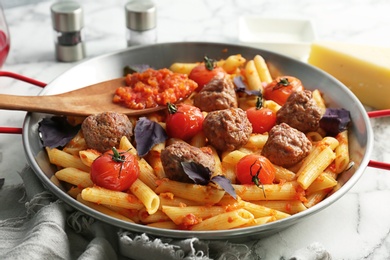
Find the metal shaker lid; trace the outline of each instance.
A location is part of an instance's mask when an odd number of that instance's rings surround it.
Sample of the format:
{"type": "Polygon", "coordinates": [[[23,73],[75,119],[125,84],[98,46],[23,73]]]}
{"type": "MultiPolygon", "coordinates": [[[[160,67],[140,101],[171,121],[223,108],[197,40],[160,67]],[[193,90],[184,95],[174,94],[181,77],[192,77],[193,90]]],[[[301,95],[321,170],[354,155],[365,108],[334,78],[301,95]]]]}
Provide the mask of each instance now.
{"type": "Polygon", "coordinates": [[[64,32],[71,32],[78,31],[82,29],[84,25],[83,16],[83,12],[82,8],[78,3],[69,1],[63,1],[56,3],[51,6],[51,11],[53,28],[57,31],[64,32]]]}
{"type": "Polygon", "coordinates": [[[130,2],[125,5],[126,17],[126,24],[127,28],[134,30],[141,31],[152,29],[156,27],[156,8],[152,1],[140,1],[135,0],[130,2]]]}

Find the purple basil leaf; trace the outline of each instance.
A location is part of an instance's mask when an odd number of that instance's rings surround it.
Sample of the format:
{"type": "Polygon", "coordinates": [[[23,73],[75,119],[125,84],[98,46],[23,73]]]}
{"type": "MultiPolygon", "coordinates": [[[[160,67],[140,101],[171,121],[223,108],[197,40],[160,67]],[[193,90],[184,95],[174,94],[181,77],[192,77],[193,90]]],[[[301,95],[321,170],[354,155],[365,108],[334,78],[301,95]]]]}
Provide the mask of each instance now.
{"type": "Polygon", "coordinates": [[[47,146],[51,148],[62,147],[66,145],[78,132],[80,129],[81,125],[73,126],[67,121],[66,117],[62,116],[55,116],[48,118],[44,118],[39,122],[38,126],[38,130],[40,134],[43,146],[47,146]]]}
{"type": "Polygon", "coordinates": [[[128,75],[126,74],[131,74],[136,72],[141,73],[150,68],[151,68],[151,66],[146,64],[136,64],[134,65],[125,66],[124,69],[124,76],[128,75]]]}
{"type": "Polygon", "coordinates": [[[134,131],[135,135],[135,139],[137,147],[138,155],[141,157],[145,156],[149,152],[153,146],[157,144],[165,141],[168,137],[163,127],[158,123],[148,119],[145,117],[141,117],[138,121],[135,127],[134,131]]]}
{"type": "Polygon", "coordinates": [[[325,130],[327,134],[331,136],[335,136],[339,133],[346,130],[350,121],[350,113],[348,110],[341,108],[327,108],[323,116],[320,121],[320,127],[324,130],[325,130]]]}
{"type": "Polygon", "coordinates": [[[211,173],[210,169],[200,164],[193,162],[181,162],[184,171],[190,179],[194,181],[195,184],[206,185],[209,183],[210,179],[211,173]]]}
{"type": "Polygon", "coordinates": [[[235,199],[237,199],[237,196],[235,191],[229,179],[228,180],[225,176],[219,175],[218,175],[211,178],[211,181],[217,184],[222,188],[235,199]]]}
{"type": "Polygon", "coordinates": [[[233,78],[233,81],[236,87],[236,92],[243,92],[247,94],[248,95],[253,95],[258,96],[260,95],[260,91],[254,90],[248,90],[246,85],[243,80],[242,76],[237,76],[233,78]]]}

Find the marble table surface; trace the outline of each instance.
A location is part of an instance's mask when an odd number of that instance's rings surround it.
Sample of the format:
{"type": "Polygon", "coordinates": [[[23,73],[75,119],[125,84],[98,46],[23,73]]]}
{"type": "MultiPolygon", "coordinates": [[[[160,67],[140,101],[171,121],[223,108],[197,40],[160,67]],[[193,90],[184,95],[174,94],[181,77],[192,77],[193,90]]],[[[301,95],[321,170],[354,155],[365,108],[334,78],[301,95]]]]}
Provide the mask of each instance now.
{"type": "MultiPolygon", "coordinates": [[[[215,0],[211,1],[201,0],[196,1],[184,0],[160,0],[156,2],[158,13],[158,42],[189,41],[200,41],[238,43],[238,18],[243,15],[255,15],[263,17],[309,19],[314,23],[317,39],[373,45],[390,46],[390,37],[387,36],[390,30],[390,2],[386,0],[293,0],[215,0]]],[[[334,259],[390,259],[390,173],[385,170],[373,168],[367,168],[358,183],[344,196],[329,207],[305,221],[260,241],[259,245],[267,259],[282,259],[296,250],[307,246],[314,242],[322,244],[330,253],[334,259]]],[[[45,82],[49,82],[77,63],[57,63],[54,53],[53,31],[51,26],[50,7],[55,1],[14,1],[1,0],[11,34],[11,49],[7,60],[2,70],[14,72],[45,82]]],[[[86,50],[89,58],[126,48],[124,8],[126,1],[120,0],[84,0],[80,2],[84,9],[86,50]]],[[[16,134],[0,134],[0,177],[6,177],[6,185],[17,185],[20,181],[17,172],[22,170],[26,164],[21,135],[16,134]]],[[[390,161],[390,118],[378,118],[371,121],[375,136],[375,141],[372,159],[382,161],[390,161]]],[[[0,93],[12,94],[35,95],[40,92],[40,88],[5,77],[0,79],[0,93]]],[[[0,126],[21,127],[25,116],[24,112],[1,110],[0,126]]]]}

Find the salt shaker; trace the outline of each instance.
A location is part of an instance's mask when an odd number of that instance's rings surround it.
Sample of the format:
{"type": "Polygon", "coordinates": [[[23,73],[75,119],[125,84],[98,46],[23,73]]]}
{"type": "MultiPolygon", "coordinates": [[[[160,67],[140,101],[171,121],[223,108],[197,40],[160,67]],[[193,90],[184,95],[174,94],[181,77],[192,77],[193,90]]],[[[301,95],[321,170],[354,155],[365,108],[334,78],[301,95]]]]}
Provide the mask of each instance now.
{"type": "Polygon", "coordinates": [[[127,34],[126,33],[127,40],[127,46],[132,46],[146,44],[151,44],[157,42],[156,13],[156,8],[153,2],[149,1],[136,0],[129,2],[125,5],[127,34]]]}
{"type": "Polygon", "coordinates": [[[83,29],[84,25],[83,16],[83,9],[78,3],[70,1],[62,1],[56,3],[51,6],[52,23],[54,31],[55,49],[57,60],[65,62],[72,62],[80,60],[86,56],[85,49],[85,45],[83,41],[83,29]]]}

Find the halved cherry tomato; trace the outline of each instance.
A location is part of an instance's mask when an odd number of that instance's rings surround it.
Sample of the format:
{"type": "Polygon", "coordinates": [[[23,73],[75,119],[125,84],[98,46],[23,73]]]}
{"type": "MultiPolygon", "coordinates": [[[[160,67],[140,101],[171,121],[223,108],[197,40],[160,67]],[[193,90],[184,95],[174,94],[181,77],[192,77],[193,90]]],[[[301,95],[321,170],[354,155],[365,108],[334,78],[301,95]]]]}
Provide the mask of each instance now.
{"type": "Polygon", "coordinates": [[[199,108],[191,105],[185,104],[177,104],[179,105],[168,104],[168,111],[169,113],[166,120],[166,130],[169,137],[175,138],[179,138],[183,140],[187,140],[191,138],[195,135],[202,130],[204,118],[203,114],[199,108]]]}
{"type": "Polygon", "coordinates": [[[118,191],[123,191],[128,189],[135,181],[138,178],[140,170],[136,157],[131,153],[113,148],[112,151],[108,151],[94,160],[92,164],[90,173],[92,181],[98,186],[108,189],[118,191]]]}
{"type": "Polygon", "coordinates": [[[264,88],[264,92],[263,94],[265,99],[274,101],[280,105],[283,105],[291,94],[292,93],[296,91],[300,91],[304,90],[304,88],[300,80],[294,77],[290,76],[282,76],[275,79],[264,88]]]}
{"type": "Polygon", "coordinates": [[[252,131],[253,133],[257,133],[262,134],[270,131],[272,127],[276,124],[276,113],[272,110],[268,108],[262,107],[262,101],[261,97],[259,97],[257,102],[256,107],[252,107],[246,110],[246,112],[248,119],[252,125],[253,130],[252,131]]]}
{"type": "Polygon", "coordinates": [[[242,184],[254,184],[258,186],[261,184],[272,184],[274,180],[275,176],[275,169],[271,162],[265,157],[261,155],[257,154],[248,154],[239,160],[236,166],[236,176],[238,181],[242,184]]]}
{"type": "Polygon", "coordinates": [[[200,91],[208,82],[218,74],[222,73],[225,74],[224,68],[220,67],[216,67],[215,64],[214,60],[211,59],[206,56],[204,59],[204,62],[193,68],[190,73],[188,77],[192,80],[196,82],[198,85],[198,89],[197,87],[196,91],[200,91]]]}

